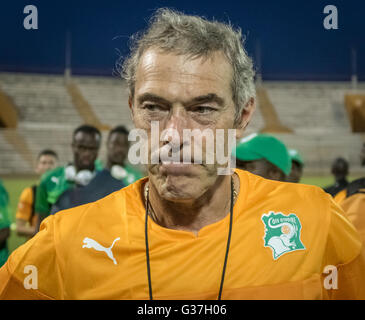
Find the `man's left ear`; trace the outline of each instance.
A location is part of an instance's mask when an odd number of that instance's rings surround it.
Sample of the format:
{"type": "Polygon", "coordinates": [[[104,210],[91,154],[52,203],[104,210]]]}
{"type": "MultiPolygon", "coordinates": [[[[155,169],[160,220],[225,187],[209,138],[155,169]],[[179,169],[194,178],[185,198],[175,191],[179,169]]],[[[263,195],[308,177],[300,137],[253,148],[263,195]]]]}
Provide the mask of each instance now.
{"type": "Polygon", "coordinates": [[[132,121],[133,121],[134,116],[133,111],[133,98],[131,94],[130,93],[128,100],[128,104],[130,109],[132,121]]]}
{"type": "Polygon", "coordinates": [[[240,118],[237,124],[236,131],[236,137],[239,141],[243,136],[245,130],[251,119],[256,107],[256,102],[254,98],[250,98],[250,100],[246,103],[245,108],[242,109],[240,116],[240,118]]]}

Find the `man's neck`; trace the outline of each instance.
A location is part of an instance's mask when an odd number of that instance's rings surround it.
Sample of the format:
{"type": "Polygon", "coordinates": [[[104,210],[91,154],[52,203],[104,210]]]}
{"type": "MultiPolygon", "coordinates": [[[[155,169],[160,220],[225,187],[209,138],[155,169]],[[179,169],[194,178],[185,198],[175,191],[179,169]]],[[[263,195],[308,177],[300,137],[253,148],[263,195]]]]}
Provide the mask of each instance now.
{"type": "Polygon", "coordinates": [[[336,183],[339,184],[346,184],[347,182],[347,181],[346,177],[340,177],[336,179],[336,183]]]}
{"type": "Polygon", "coordinates": [[[239,178],[235,173],[233,176],[220,176],[213,187],[196,200],[191,202],[175,202],[162,199],[153,185],[149,183],[149,215],[160,225],[167,228],[192,232],[197,235],[200,229],[206,226],[216,222],[224,218],[230,212],[231,198],[231,177],[233,178],[235,192],[239,193],[239,178]]]}

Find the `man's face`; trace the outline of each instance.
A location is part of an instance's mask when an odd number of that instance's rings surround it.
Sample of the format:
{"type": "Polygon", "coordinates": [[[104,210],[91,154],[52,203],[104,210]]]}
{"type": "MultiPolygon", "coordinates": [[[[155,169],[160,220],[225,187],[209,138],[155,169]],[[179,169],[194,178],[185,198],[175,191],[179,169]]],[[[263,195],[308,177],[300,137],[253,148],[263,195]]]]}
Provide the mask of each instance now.
{"type": "MultiPolygon", "coordinates": [[[[156,120],[159,124],[159,130],[172,129],[180,135],[181,163],[183,151],[187,144],[183,139],[183,129],[197,130],[211,129],[215,133],[216,129],[234,129],[235,108],[231,90],[232,69],[223,54],[215,53],[206,59],[198,58],[193,60],[184,56],[180,56],[170,53],[164,53],[150,48],[142,56],[136,72],[136,79],[134,97],[129,101],[135,126],[148,132],[149,138],[151,137],[151,122],[156,120]]],[[[161,163],[148,165],[148,170],[151,182],[157,190],[160,196],[170,201],[191,201],[201,196],[217,182],[217,164],[204,164],[204,154],[213,151],[202,148],[203,164],[194,164],[194,155],[191,160],[192,164],[171,164],[161,163]]],[[[242,120],[243,126],[247,123],[251,116],[254,107],[252,103],[248,112],[243,113],[242,120]]],[[[160,142],[160,148],[165,143],[160,142]]]]}
{"type": "Polygon", "coordinates": [[[107,145],[107,148],[108,160],[111,164],[115,164],[123,166],[123,165],[128,153],[129,144],[128,137],[126,134],[116,132],[110,135],[107,145]]]}
{"type": "Polygon", "coordinates": [[[54,169],[57,165],[57,160],[55,156],[51,155],[41,155],[38,160],[36,168],[36,170],[35,170],[38,175],[43,175],[46,171],[54,169]]]}
{"type": "Polygon", "coordinates": [[[334,176],[336,180],[340,180],[346,178],[346,177],[348,174],[348,167],[346,163],[343,160],[339,159],[341,160],[336,160],[332,165],[331,171],[334,176]]]}
{"type": "Polygon", "coordinates": [[[84,170],[94,170],[94,163],[97,157],[100,144],[100,137],[96,134],[91,134],[79,131],[75,136],[72,144],[72,148],[74,157],[74,164],[77,170],[77,171],[84,170]]]}
{"type": "Polygon", "coordinates": [[[293,161],[292,164],[292,166],[290,174],[287,178],[287,181],[290,182],[296,183],[300,182],[300,181],[302,174],[303,169],[302,168],[297,162],[293,161]]]}
{"type": "Polygon", "coordinates": [[[267,161],[264,159],[255,160],[249,161],[244,161],[237,159],[236,160],[236,167],[239,169],[245,170],[249,172],[267,179],[275,180],[279,180],[278,181],[282,179],[282,175],[279,169],[274,169],[272,165],[267,161]]]}

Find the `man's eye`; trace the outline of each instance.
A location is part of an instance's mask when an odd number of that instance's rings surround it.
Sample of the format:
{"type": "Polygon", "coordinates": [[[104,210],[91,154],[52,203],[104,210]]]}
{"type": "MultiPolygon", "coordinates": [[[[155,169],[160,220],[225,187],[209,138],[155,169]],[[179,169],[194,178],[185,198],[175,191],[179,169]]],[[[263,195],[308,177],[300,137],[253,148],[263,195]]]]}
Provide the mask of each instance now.
{"type": "Polygon", "coordinates": [[[211,107],[205,106],[199,106],[194,109],[194,112],[201,114],[205,114],[213,112],[215,109],[211,107]]]}
{"type": "Polygon", "coordinates": [[[144,106],[144,110],[145,109],[149,111],[160,111],[164,109],[161,106],[153,104],[145,104],[144,106]]]}

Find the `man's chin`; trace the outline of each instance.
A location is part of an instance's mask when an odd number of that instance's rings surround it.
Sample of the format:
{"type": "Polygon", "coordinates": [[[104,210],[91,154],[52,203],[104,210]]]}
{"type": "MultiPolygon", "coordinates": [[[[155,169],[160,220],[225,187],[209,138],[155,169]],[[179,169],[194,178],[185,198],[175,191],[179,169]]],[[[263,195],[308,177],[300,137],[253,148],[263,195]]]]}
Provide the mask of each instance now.
{"type": "Polygon", "coordinates": [[[188,202],[199,198],[214,184],[217,178],[215,167],[198,164],[160,164],[149,167],[149,175],[153,184],[158,191],[159,195],[166,200],[169,200],[179,202],[188,202]]]}
{"type": "Polygon", "coordinates": [[[197,175],[177,175],[174,174],[170,175],[157,175],[152,178],[152,182],[157,190],[161,198],[169,201],[180,202],[184,202],[193,200],[200,196],[199,187],[201,183],[201,178],[197,175]]]}
{"type": "Polygon", "coordinates": [[[162,187],[163,196],[169,198],[176,200],[180,199],[183,200],[188,200],[194,198],[195,188],[197,185],[197,180],[196,182],[197,177],[181,175],[169,175],[164,179],[164,183],[160,186],[162,187]]]}

